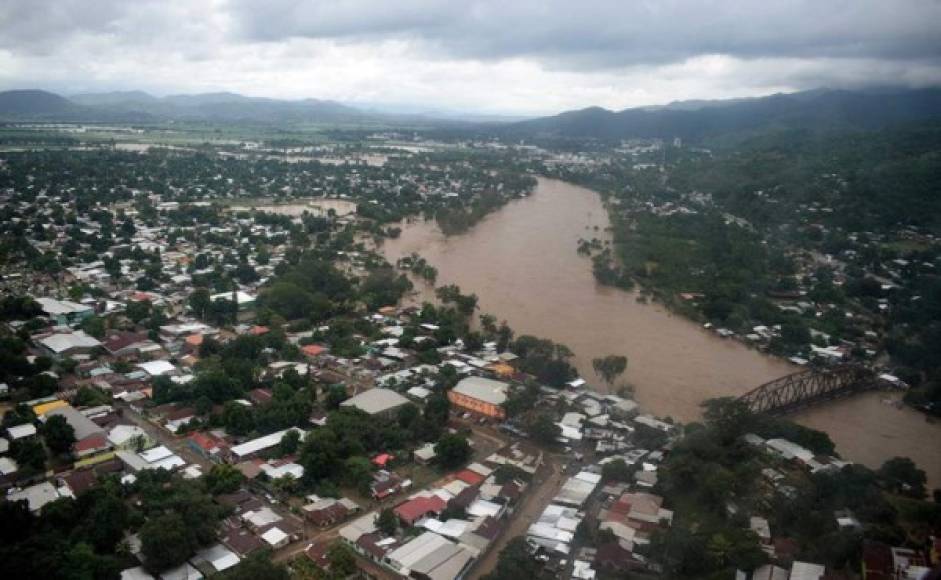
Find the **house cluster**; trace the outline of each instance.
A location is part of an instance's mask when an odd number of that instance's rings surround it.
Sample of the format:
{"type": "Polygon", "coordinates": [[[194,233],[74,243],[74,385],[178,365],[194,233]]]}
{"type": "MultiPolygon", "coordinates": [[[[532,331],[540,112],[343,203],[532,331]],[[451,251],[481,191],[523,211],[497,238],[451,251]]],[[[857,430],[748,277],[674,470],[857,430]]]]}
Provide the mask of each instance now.
{"type": "MultiPolygon", "coordinates": [[[[213,499],[231,514],[224,519],[218,532],[218,541],[198,551],[183,564],[154,576],[141,565],[122,570],[121,580],[183,580],[207,578],[223,572],[235,566],[244,559],[258,552],[283,548],[304,537],[304,521],[287,511],[275,506],[257,494],[246,489],[241,489],[236,492],[218,495],[213,499]]],[[[132,535],[129,539],[132,554],[140,558],[140,539],[132,535]]]]}
{"type": "MultiPolygon", "coordinates": [[[[504,529],[506,517],[512,513],[541,462],[541,453],[516,443],[493,453],[481,462],[473,462],[466,467],[450,474],[428,487],[389,505],[395,521],[394,533],[380,522],[380,509],[361,516],[339,530],[341,539],[369,563],[401,577],[453,580],[463,577],[475,561],[485,552],[504,529]]],[[[344,510],[336,507],[344,500],[321,500],[309,506],[311,511],[344,510]]],[[[323,546],[310,545],[306,554],[318,565],[325,566],[323,546]]]]}
{"type": "Polygon", "coordinates": [[[852,463],[842,459],[828,455],[817,454],[810,450],[789,440],[781,438],[765,439],[753,433],[749,433],[744,438],[748,444],[763,449],[787,462],[800,466],[811,473],[824,472],[835,472],[852,463]]]}
{"type": "MultiPolygon", "coordinates": [[[[222,573],[256,552],[281,548],[303,537],[303,523],[290,516],[277,513],[252,494],[243,490],[238,492],[217,497],[218,502],[232,510],[233,514],[223,521],[219,542],[198,551],[184,564],[160,574],[159,580],[200,579],[222,573]]],[[[153,580],[159,577],[150,574],[141,565],[122,571],[122,580],[153,580]]]]}
{"type": "MultiPolygon", "coordinates": [[[[862,578],[870,580],[915,580],[931,577],[932,565],[941,561],[941,539],[931,538],[930,550],[926,551],[903,547],[896,547],[877,541],[865,540],[862,545],[861,562],[862,578]]],[[[844,576],[840,574],[834,574],[823,565],[792,559],[796,546],[790,540],[773,537],[768,521],[760,517],[750,517],[749,527],[759,538],[763,548],[769,555],[772,561],[751,571],[737,570],[735,580],[825,580],[844,576]]],[[[862,530],[862,525],[849,510],[838,510],[833,516],[840,530],[858,532],[862,530]]]]}
{"type": "MultiPolygon", "coordinates": [[[[830,577],[825,566],[818,563],[802,561],[796,558],[798,550],[797,542],[790,538],[778,535],[767,518],[758,511],[745,514],[741,506],[731,502],[724,506],[729,517],[747,515],[748,528],[758,539],[762,549],[767,555],[769,563],[751,571],[738,571],[736,578],[742,580],[823,580],[830,577]]],[[[796,498],[798,493],[795,480],[795,474],[835,472],[850,464],[835,457],[816,454],[800,445],[782,438],[764,439],[750,432],[743,437],[746,443],[764,451],[772,463],[761,471],[761,482],[768,494],[776,494],[788,500],[796,498]]],[[[862,532],[862,525],[850,510],[839,510],[831,515],[837,528],[844,531],[862,532]]]]}
{"type": "Polygon", "coordinates": [[[561,431],[560,442],[570,445],[582,444],[592,446],[595,452],[602,455],[623,452],[619,456],[631,465],[640,459],[636,443],[638,430],[668,436],[676,431],[676,426],[660,420],[649,414],[642,413],[634,400],[613,394],[602,394],[586,388],[586,382],[581,378],[569,382],[563,390],[544,390],[543,397],[546,401],[564,403],[567,410],[557,423],[561,431]]]}
{"type": "MultiPolygon", "coordinates": [[[[54,417],[59,417],[71,428],[74,438],[70,451],[75,472],[55,477],[61,487],[66,489],[68,495],[74,495],[88,487],[87,480],[94,480],[97,473],[111,473],[125,471],[130,474],[137,470],[129,463],[124,461],[124,457],[132,460],[135,467],[146,463],[140,456],[155,457],[154,441],[143,429],[127,420],[110,404],[76,408],[65,401],[54,397],[46,397],[22,403],[37,417],[36,423],[26,423],[6,428],[6,438],[0,438],[0,451],[4,456],[0,458],[0,487],[9,488],[47,478],[47,472],[37,473],[25,478],[20,476],[20,467],[14,459],[6,456],[11,443],[38,438],[43,425],[54,417]]],[[[30,500],[30,506],[35,512],[42,508],[43,502],[30,500]]],[[[186,463],[176,457],[176,468],[186,463]]],[[[46,497],[38,494],[37,498],[46,497]]]]}

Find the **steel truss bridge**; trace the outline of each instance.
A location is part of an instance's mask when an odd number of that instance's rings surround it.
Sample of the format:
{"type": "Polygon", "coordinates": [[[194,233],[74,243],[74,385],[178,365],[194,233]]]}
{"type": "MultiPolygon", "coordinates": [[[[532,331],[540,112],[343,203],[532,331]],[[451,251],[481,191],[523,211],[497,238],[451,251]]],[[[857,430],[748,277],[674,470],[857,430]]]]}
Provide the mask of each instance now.
{"type": "Polygon", "coordinates": [[[874,371],[860,365],[845,364],[826,368],[805,370],[782,377],[764,384],[738,398],[747,404],[752,412],[776,415],[785,414],[823,402],[870,390],[896,388],[893,384],[878,377],[874,371]]]}

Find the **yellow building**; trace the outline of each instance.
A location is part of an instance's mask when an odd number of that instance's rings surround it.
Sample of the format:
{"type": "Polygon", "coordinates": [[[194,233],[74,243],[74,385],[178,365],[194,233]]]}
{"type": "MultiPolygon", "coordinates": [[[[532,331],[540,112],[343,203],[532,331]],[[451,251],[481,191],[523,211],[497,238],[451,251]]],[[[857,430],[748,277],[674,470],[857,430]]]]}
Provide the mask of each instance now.
{"type": "Polygon", "coordinates": [[[68,406],[69,406],[68,402],[63,400],[52,401],[43,403],[33,406],[33,411],[37,417],[41,417],[50,411],[68,406]]]}

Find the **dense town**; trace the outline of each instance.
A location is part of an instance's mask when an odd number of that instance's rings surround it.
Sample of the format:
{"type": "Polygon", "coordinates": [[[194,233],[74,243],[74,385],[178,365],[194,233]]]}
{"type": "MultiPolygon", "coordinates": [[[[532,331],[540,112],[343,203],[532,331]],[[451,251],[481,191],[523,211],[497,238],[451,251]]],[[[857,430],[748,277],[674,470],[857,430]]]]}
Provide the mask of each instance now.
{"type": "MultiPolygon", "coordinates": [[[[14,577],[163,578],[413,578],[417,580],[504,579],[527,573],[544,578],[691,577],[758,579],[917,578],[941,559],[937,505],[926,502],[925,476],[909,460],[894,459],[875,472],[842,459],[826,435],[777,419],[757,418],[730,398],[708,401],[702,422],[683,426],[640,409],[627,388],[603,395],[579,376],[564,345],[522,334],[477,308],[477,297],[453,285],[438,286],[434,303],[409,300],[415,285],[435,286],[435,268],[416,255],[392,266],[375,250],[404,217],[436,219],[442,230],[458,233],[533,187],[532,168],[594,166],[594,152],[579,156],[532,147],[482,143],[405,152],[385,144],[382,163],[370,164],[361,150],[288,160],[257,151],[114,150],[9,152],[0,155],[3,275],[0,392],[4,398],[0,464],[4,525],[1,568],[14,577]]],[[[807,252],[789,264],[804,285],[779,289],[774,311],[794,315],[786,321],[740,318],[710,302],[717,332],[728,330],[800,361],[876,357],[884,348],[874,317],[912,299],[915,272],[934,268],[933,258],[870,260],[874,270],[861,277],[863,247],[879,238],[851,233],[851,247],[826,254],[807,252]],[[831,291],[858,283],[868,299],[845,304],[822,296],[825,273],[831,291]],[[821,326],[790,329],[804,319],[822,321],[821,326]]],[[[711,205],[706,195],[674,203],[634,197],[631,214],[680,215],[711,205]]],[[[614,385],[625,366],[613,355],[597,363],[614,385]]],[[[678,300],[695,304],[706,294],[690,286],[678,300]]],[[[904,235],[934,248],[934,239],[908,229],[904,235]]],[[[729,215],[724,220],[747,232],[751,223],[729,215]]],[[[798,209],[810,216],[827,208],[808,204],[798,209]]],[[[638,155],[657,155],[661,146],[644,146],[638,155]]]]}

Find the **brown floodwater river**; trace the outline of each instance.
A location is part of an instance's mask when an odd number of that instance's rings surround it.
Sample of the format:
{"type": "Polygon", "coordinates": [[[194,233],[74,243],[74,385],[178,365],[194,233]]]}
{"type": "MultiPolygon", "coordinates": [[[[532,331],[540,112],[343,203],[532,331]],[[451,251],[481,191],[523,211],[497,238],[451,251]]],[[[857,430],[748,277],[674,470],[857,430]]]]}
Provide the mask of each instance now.
{"type": "MultiPolygon", "coordinates": [[[[578,371],[594,387],[604,391],[604,382],[593,373],[591,359],[611,354],[628,356],[628,369],[619,380],[635,386],[635,398],[645,411],[686,422],[699,418],[701,401],[714,397],[739,395],[765,382],[799,369],[786,361],[757,352],[736,341],[724,339],[658,304],[637,302],[637,293],[601,286],[593,279],[590,260],[576,253],[578,239],[606,238],[607,213],[597,193],[559,180],[541,178],[532,196],[512,202],[482,221],[466,233],[446,238],[432,222],[416,221],[404,224],[400,238],[386,241],[382,250],[389,261],[417,252],[439,270],[437,285],[452,283],[478,295],[480,310],[507,321],[517,334],[531,334],[563,343],[573,350],[578,371]]],[[[920,413],[886,404],[888,393],[872,393],[810,409],[794,417],[798,422],[828,432],[844,457],[875,467],[894,455],[909,456],[928,472],[931,485],[941,485],[941,423],[929,424],[920,413]]],[[[416,282],[417,300],[433,298],[432,286],[416,282]]]]}

